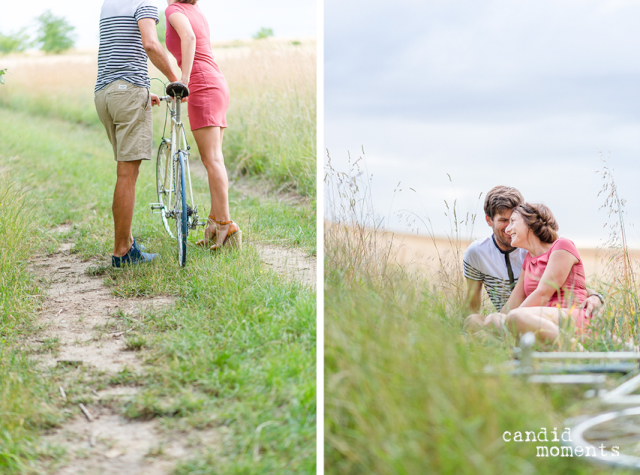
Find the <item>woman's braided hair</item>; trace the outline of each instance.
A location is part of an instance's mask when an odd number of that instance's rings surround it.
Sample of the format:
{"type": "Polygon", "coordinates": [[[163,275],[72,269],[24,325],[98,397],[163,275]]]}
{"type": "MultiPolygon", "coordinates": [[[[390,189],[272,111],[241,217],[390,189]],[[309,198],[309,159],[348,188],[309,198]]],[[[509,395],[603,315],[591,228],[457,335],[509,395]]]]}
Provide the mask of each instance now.
{"type": "Polygon", "coordinates": [[[543,242],[548,243],[552,243],[558,239],[558,232],[559,227],[552,213],[548,207],[542,204],[535,204],[523,203],[513,210],[518,213],[536,236],[543,242]]]}
{"type": "Polygon", "coordinates": [[[177,0],[178,3],[186,3],[194,5],[196,4],[198,0],[177,0]]]}

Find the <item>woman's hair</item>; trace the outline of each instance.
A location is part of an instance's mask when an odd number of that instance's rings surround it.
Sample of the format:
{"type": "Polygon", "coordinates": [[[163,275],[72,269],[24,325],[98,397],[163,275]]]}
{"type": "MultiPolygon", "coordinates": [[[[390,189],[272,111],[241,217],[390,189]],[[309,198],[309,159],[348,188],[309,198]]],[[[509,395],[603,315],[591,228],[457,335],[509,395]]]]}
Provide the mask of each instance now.
{"type": "Polygon", "coordinates": [[[196,4],[198,0],[177,0],[178,3],[186,3],[194,5],[196,4]]]}
{"type": "Polygon", "coordinates": [[[484,206],[485,214],[492,219],[498,214],[508,210],[512,210],[524,202],[524,199],[520,192],[515,188],[503,186],[496,186],[490,190],[486,196],[484,206]]]}
{"type": "Polygon", "coordinates": [[[514,209],[523,219],[536,236],[543,242],[548,243],[552,243],[558,239],[558,232],[559,227],[552,213],[548,207],[542,204],[535,204],[523,203],[514,209]]]}

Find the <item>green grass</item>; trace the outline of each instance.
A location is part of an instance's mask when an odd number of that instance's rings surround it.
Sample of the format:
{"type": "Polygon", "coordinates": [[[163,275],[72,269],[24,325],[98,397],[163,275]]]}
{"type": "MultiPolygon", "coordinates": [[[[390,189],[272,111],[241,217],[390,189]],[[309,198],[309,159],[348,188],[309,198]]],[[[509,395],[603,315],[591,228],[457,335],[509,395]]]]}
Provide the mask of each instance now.
{"type": "MultiPolygon", "coordinates": [[[[528,384],[514,377],[482,375],[485,365],[496,365],[510,360],[515,340],[508,335],[474,338],[463,331],[462,288],[451,281],[459,264],[448,262],[438,276],[428,277],[409,273],[398,265],[388,246],[377,240],[376,227],[369,204],[370,187],[355,178],[329,171],[329,185],[337,201],[332,204],[335,222],[325,230],[325,473],[338,474],[378,473],[383,474],[437,473],[442,474],[486,474],[509,473],[548,474],[604,474],[612,471],[588,463],[582,458],[536,458],[536,446],[553,444],[504,442],[504,432],[564,429],[566,419],[595,409],[583,403],[584,388],[559,388],[528,384]]],[[[622,348],[601,330],[603,326],[622,328],[623,315],[634,315],[634,309],[624,305],[625,292],[609,292],[607,312],[598,323],[598,336],[584,342],[587,349],[609,350],[622,348]]]]}
{"type": "MultiPolygon", "coordinates": [[[[3,114],[0,125],[5,128],[3,157],[11,168],[13,176],[19,177],[44,212],[42,217],[48,224],[70,222],[76,223],[80,236],[75,248],[85,257],[106,252],[112,239],[111,203],[115,176],[115,165],[106,135],[102,129],[75,125],[59,119],[50,119],[14,111],[3,114]],[[60,131],[65,131],[65,140],[60,139],[60,131]],[[47,186],[34,186],[44,182],[47,186]]],[[[274,199],[263,200],[240,194],[230,187],[230,206],[233,218],[239,223],[248,239],[252,240],[300,246],[312,253],[315,249],[315,203],[294,206],[274,199]]],[[[158,227],[159,217],[150,213],[147,204],[155,201],[155,162],[146,160],[142,165],[137,187],[137,204],[134,219],[134,232],[143,242],[158,246],[169,243],[158,227]]],[[[202,215],[207,215],[209,206],[208,189],[204,180],[193,177],[194,197],[202,215]]]]}
{"type": "MultiPolygon", "coordinates": [[[[265,44],[241,44],[234,48],[249,48],[248,54],[230,55],[220,63],[231,89],[231,101],[227,116],[229,128],[225,130],[223,149],[228,170],[232,176],[254,176],[268,179],[277,187],[283,187],[315,200],[316,192],[316,102],[315,45],[302,47],[265,44]]],[[[0,106],[12,111],[21,111],[33,115],[55,118],[101,130],[102,126],[95,112],[93,93],[95,74],[94,65],[86,62],[72,62],[62,68],[60,63],[33,63],[26,59],[13,66],[0,98],[0,106]]],[[[166,107],[164,103],[159,107],[154,107],[154,136],[161,133],[166,107]]],[[[152,80],[152,91],[162,96],[164,90],[158,81],[152,80]]],[[[187,135],[195,155],[199,154],[188,125],[187,135]]],[[[166,80],[156,69],[150,66],[150,76],[166,80]]]]}
{"type": "Polygon", "coordinates": [[[37,434],[61,420],[51,399],[52,383],[41,379],[26,355],[15,349],[33,328],[33,316],[38,304],[38,288],[33,286],[32,277],[27,266],[27,259],[42,245],[37,236],[37,229],[32,203],[24,195],[17,185],[10,182],[6,174],[0,172],[0,261],[0,415],[0,473],[21,473],[29,469],[37,458],[56,455],[43,452],[36,443],[37,434]]]}
{"type": "MultiPolygon", "coordinates": [[[[49,117],[3,109],[0,114],[0,168],[23,189],[28,199],[13,206],[27,212],[11,229],[28,223],[22,234],[6,244],[13,261],[2,270],[16,282],[7,302],[24,307],[10,313],[33,319],[38,294],[28,270],[26,256],[33,252],[56,249],[47,231],[51,226],[71,222],[73,227],[64,237],[75,241],[74,251],[83,259],[98,259],[88,273],[104,278],[115,294],[124,297],[171,295],[177,298],[175,306],[163,311],[148,311],[135,318],[115,313],[108,324],[119,330],[131,329],[125,344],[148,362],[143,375],[125,371],[113,376],[93,375],[80,367],[84,378],[78,394],[69,393],[74,402],[83,401],[82,387],[125,384],[142,385],[140,393],[128,406],[114,408],[130,418],[159,418],[166,427],[181,426],[181,430],[208,429],[225,432],[222,450],[207,449],[182,462],[176,473],[313,473],[315,469],[315,291],[266,270],[251,242],[270,242],[310,250],[315,248],[315,213],[312,204],[291,205],[275,199],[247,197],[231,190],[230,199],[233,216],[243,229],[248,243],[242,252],[225,252],[215,255],[189,244],[187,268],[178,268],[175,245],[162,230],[159,217],[151,213],[146,204],[155,201],[154,166],[143,162],[137,188],[137,203],[134,219],[134,233],[152,252],[161,252],[161,260],[151,265],[115,272],[109,267],[112,242],[111,200],[115,178],[115,163],[104,130],[49,117]]],[[[18,374],[6,396],[14,416],[1,421],[14,442],[6,448],[7,473],[21,473],[29,460],[47,464],[47,453],[36,441],[43,428],[58,423],[69,414],[53,415],[47,401],[55,395],[63,369],[57,368],[48,379],[40,377],[16,349],[16,356],[6,372],[18,374]],[[32,414],[23,436],[18,429],[23,411],[32,414]],[[27,395],[22,401],[17,396],[22,389],[27,395]]],[[[195,200],[207,209],[208,194],[205,181],[194,178],[195,200]]],[[[10,210],[6,219],[17,220],[19,215],[10,210]]],[[[10,386],[5,378],[0,385],[10,386]]]]}

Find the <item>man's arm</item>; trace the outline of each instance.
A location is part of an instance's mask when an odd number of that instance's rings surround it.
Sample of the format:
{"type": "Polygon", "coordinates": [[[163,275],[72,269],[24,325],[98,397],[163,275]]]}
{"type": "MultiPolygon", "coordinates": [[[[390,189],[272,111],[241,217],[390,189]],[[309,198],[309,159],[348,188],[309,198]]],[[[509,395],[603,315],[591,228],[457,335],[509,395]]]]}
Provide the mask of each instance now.
{"type": "Polygon", "coordinates": [[[466,277],[467,287],[467,292],[465,298],[465,308],[471,313],[475,313],[479,312],[481,305],[481,294],[483,282],[467,278],[466,277]]]}
{"type": "Polygon", "coordinates": [[[604,304],[603,298],[596,292],[588,288],[586,289],[588,298],[584,300],[581,306],[585,311],[586,316],[591,316],[594,312],[598,312],[604,304]]]}
{"type": "Polygon", "coordinates": [[[178,81],[178,77],[174,74],[168,57],[164,49],[158,39],[155,20],[152,18],[144,18],[138,21],[139,28],[141,33],[143,46],[149,58],[154,65],[168,78],[170,82],[174,82],[178,81]]]}

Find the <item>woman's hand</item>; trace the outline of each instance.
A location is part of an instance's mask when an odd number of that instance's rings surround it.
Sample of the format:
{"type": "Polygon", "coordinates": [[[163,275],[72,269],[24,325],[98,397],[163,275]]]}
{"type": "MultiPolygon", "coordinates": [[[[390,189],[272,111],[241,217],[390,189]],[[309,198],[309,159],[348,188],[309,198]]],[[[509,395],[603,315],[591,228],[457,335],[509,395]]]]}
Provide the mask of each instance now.
{"type": "MultiPolygon", "coordinates": [[[[190,77],[189,79],[188,75],[187,77],[183,76],[180,80],[181,83],[188,87],[190,77]]],[[[189,97],[183,97],[181,101],[182,103],[187,102],[188,98],[189,97]]]]}

